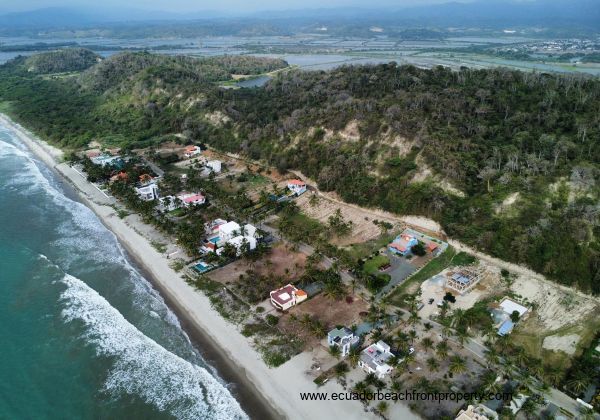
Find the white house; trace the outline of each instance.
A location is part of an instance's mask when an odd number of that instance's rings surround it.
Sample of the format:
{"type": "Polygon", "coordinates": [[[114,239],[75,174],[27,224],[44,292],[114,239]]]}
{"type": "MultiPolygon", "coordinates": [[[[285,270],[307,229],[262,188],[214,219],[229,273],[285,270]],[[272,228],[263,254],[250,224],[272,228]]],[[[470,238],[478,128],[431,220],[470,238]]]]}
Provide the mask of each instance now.
{"type": "Polygon", "coordinates": [[[382,379],[393,370],[393,367],[386,363],[393,355],[390,350],[390,346],[381,340],[376,343],[372,344],[361,352],[360,359],[358,365],[366,372],[375,374],[380,379],[382,379]]]}
{"type": "Polygon", "coordinates": [[[305,192],[306,190],[306,183],[300,180],[295,179],[293,180],[289,180],[287,186],[288,189],[298,196],[305,192]]]}
{"type": "Polygon", "coordinates": [[[239,236],[240,232],[240,225],[233,221],[231,221],[226,223],[219,226],[218,228],[219,236],[221,241],[228,241],[237,236],[239,236]]]}
{"type": "Polygon", "coordinates": [[[257,228],[254,226],[250,224],[247,224],[243,226],[243,232],[245,236],[256,238],[257,237],[256,232],[257,232],[257,228]]]}
{"type": "Polygon", "coordinates": [[[135,188],[137,194],[141,200],[146,201],[151,201],[159,198],[159,192],[158,187],[154,182],[145,186],[135,188]]]}
{"type": "Polygon", "coordinates": [[[101,154],[101,155],[94,157],[91,158],[91,161],[96,165],[102,166],[103,167],[107,166],[116,165],[118,166],[123,164],[123,159],[119,156],[113,156],[106,154],[101,154]]]}
{"type": "MultiPolygon", "coordinates": [[[[239,235],[227,241],[227,243],[233,245],[236,249],[238,257],[242,252],[242,248],[245,242],[248,244],[248,250],[251,251],[256,249],[257,243],[256,238],[248,236],[243,236],[239,235]]],[[[222,252],[223,248],[216,249],[219,256],[222,252]]]]}
{"type": "Polygon", "coordinates": [[[220,219],[219,218],[209,222],[205,223],[205,233],[208,235],[213,235],[219,232],[219,227],[222,225],[226,224],[227,222],[226,220],[220,219]]]}
{"type": "Polygon", "coordinates": [[[205,203],[206,201],[205,196],[199,193],[184,193],[177,196],[178,199],[181,200],[182,204],[186,207],[188,207],[192,205],[201,205],[205,203]]]}
{"type": "Polygon", "coordinates": [[[220,173],[222,168],[222,162],[218,160],[214,160],[210,161],[207,161],[205,165],[209,170],[210,171],[216,173],[220,173]]]}
{"type": "Polygon", "coordinates": [[[167,211],[171,211],[175,210],[180,207],[177,202],[176,197],[170,195],[168,196],[159,198],[160,206],[161,210],[167,211]]]}
{"type": "Polygon", "coordinates": [[[355,347],[359,342],[360,338],[353,333],[349,328],[345,327],[340,327],[329,331],[327,339],[330,347],[334,346],[339,348],[341,352],[341,356],[344,357],[349,353],[351,348],[355,347]]]}
{"type": "Polygon", "coordinates": [[[305,291],[298,289],[294,286],[290,284],[284,286],[279,289],[270,292],[270,298],[271,302],[275,308],[282,310],[286,310],[302,302],[307,299],[307,295],[305,291]]]}
{"type": "Polygon", "coordinates": [[[195,156],[201,153],[202,151],[200,147],[198,146],[192,145],[185,147],[184,155],[185,157],[190,158],[195,156]]]}

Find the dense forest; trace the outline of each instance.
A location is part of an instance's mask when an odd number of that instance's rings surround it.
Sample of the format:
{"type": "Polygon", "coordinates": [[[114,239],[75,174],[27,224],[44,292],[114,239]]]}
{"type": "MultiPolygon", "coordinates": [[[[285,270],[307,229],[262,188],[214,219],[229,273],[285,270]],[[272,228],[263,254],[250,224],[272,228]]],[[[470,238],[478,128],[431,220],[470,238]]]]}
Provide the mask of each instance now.
{"type": "Polygon", "coordinates": [[[47,52],[34,55],[26,58],[22,58],[23,65],[28,72],[39,74],[61,73],[66,72],[81,71],[86,69],[101,61],[101,57],[89,49],[79,48],[70,48],[47,52]]]}
{"type": "Polygon", "coordinates": [[[157,143],[170,134],[182,134],[189,141],[199,141],[268,162],[283,170],[295,168],[317,181],[320,189],[337,192],[347,201],[404,214],[421,214],[439,221],[448,234],[504,259],[524,264],[560,282],[600,294],[600,208],[598,179],[600,168],[600,82],[596,79],[502,70],[451,70],[440,67],[428,70],[394,64],[343,67],[327,72],[286,71],[260,89],[222,89],[215,83],[233,75],[268,71],[286,65],[252,57],[199,59],[126,53],[107,59],[69,80],[47,80],[22,72],[11,63],[0,68],[0,96],[13,116],[52,142],[68,148],[80,148],[92,139],[128,147],[157,143]]]}

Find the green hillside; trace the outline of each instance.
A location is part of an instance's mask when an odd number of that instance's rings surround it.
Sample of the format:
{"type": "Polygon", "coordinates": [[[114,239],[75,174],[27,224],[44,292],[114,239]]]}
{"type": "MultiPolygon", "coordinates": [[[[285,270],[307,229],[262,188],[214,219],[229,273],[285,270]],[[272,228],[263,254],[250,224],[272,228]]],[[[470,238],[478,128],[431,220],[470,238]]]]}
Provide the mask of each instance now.
{"type": "Polygon", "coordinates": [[[100,62],[102,58],[92,51],[82,48],[70,48],[54,51],[42,53],[25,58],[23,64],[24,68],[29,72],[37,74],[45,74],[71,72],[84,70],[100,62]]]}
{"type": "Polygon", "coordinates": [[[500,258],[524,264],[564,284],[575,285],[588,292],[600,293],[600,222],[599,218],[600,140],[600,81],[596,79],[501,70],[424,70],[396,64],[341,68],[327,72],[285,71],[261,89],[224,90],[215,83],[230,79],[233,74],[261,73],[286,66],[284,62],[246,57],[200,59],[127,53],[114,56],[67,80],[46,80],[27,73],[10,63],[0,68],[0,98],[10,102],[13,116],[54,143],[67,148],[79,148],[93,139],[132,148],[159,142],[168,134],[182,134],[185,139],[209,143],[223,150],[239,152],[275,165],[282,170],[296,168],[317,181],[322,190],[337,191],[345,200],[365,206],[378,207],[401,214],[420,214],[440,221],[448,234],[500,258]]]}

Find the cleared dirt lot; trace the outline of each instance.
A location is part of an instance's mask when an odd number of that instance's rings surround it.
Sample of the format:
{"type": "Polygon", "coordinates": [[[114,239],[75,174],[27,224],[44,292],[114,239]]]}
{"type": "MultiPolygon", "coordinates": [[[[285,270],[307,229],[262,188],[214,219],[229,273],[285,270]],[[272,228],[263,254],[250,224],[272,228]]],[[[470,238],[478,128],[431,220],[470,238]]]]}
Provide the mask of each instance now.
{"type": "Polygon", "coordinates": [[[294,314],[299,320],[307,313],[311,318],[315,318],[322,322],[326,327],[328,331],[338,325],[350,326],[361,322],[361,318],[359,314],[368,310],[369,304],[358,297],[353,297],[350,304],[345,298],[340,300],[333,300],[321,294],[313,298],[292,308],[288,313],[283,315],[280,320],[278,325],[281,330],[297,334],[305,340],[307,349],[320,345],[320,340],[310,333],[307,328],[300,323],[292,320],[290,315],[294,314]]]}
{"type": "Polygon", "coordinates": [[[327,225],[328,219],[339,209],[343,217],[347,221],[351,221],[353,226],[352,231],[349,235],[341,238],[335,238],[331,241],[336,245],[343,246],[364,242],[378,237],[381,233],[381,229],[372,222],[376,219],[390,223],[400,230],[403,226],[392,218],[375,218],[361,210],[348,205],[343,205],[329,200],[322,196],[319,196],[317,205],[310,205],[310,197],[315,193],[308,191],[299,197],[296,202],[300,209],[309,216],[327,225]]]}
{"type": "Polygon", "coordinates": [[[225,284],[236,282],[239,278],[240,274],[245,274],[247,270],[252,270],[259,275],[266,276],[270,275],[283,277],[285,276],[294,279],[303,274],[307,256],[300,252],[291,251],[283,244],[277,244],[270,253],[252,265],[247,261],[243,259],[237,260],[230,264],[208,273],[208,277],[215,281],[225,284]]]}

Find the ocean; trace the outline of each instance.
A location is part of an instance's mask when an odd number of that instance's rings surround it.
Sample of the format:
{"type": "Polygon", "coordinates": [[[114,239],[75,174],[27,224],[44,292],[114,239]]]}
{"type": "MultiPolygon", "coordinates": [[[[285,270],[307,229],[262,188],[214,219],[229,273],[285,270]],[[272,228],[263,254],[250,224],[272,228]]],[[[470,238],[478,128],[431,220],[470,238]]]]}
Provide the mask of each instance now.
{"type": "Polygon", "coordinates": [[[117,419],[243,419],[247,417],[229,387],[203,358],[182,329],[176,316],[127,255],[114,236],[87,207],[77,201],[71,187],[63,184],[53,172],[34,157],[9,129],[0,125],[0,379],[0,419],[117,419]]]}

